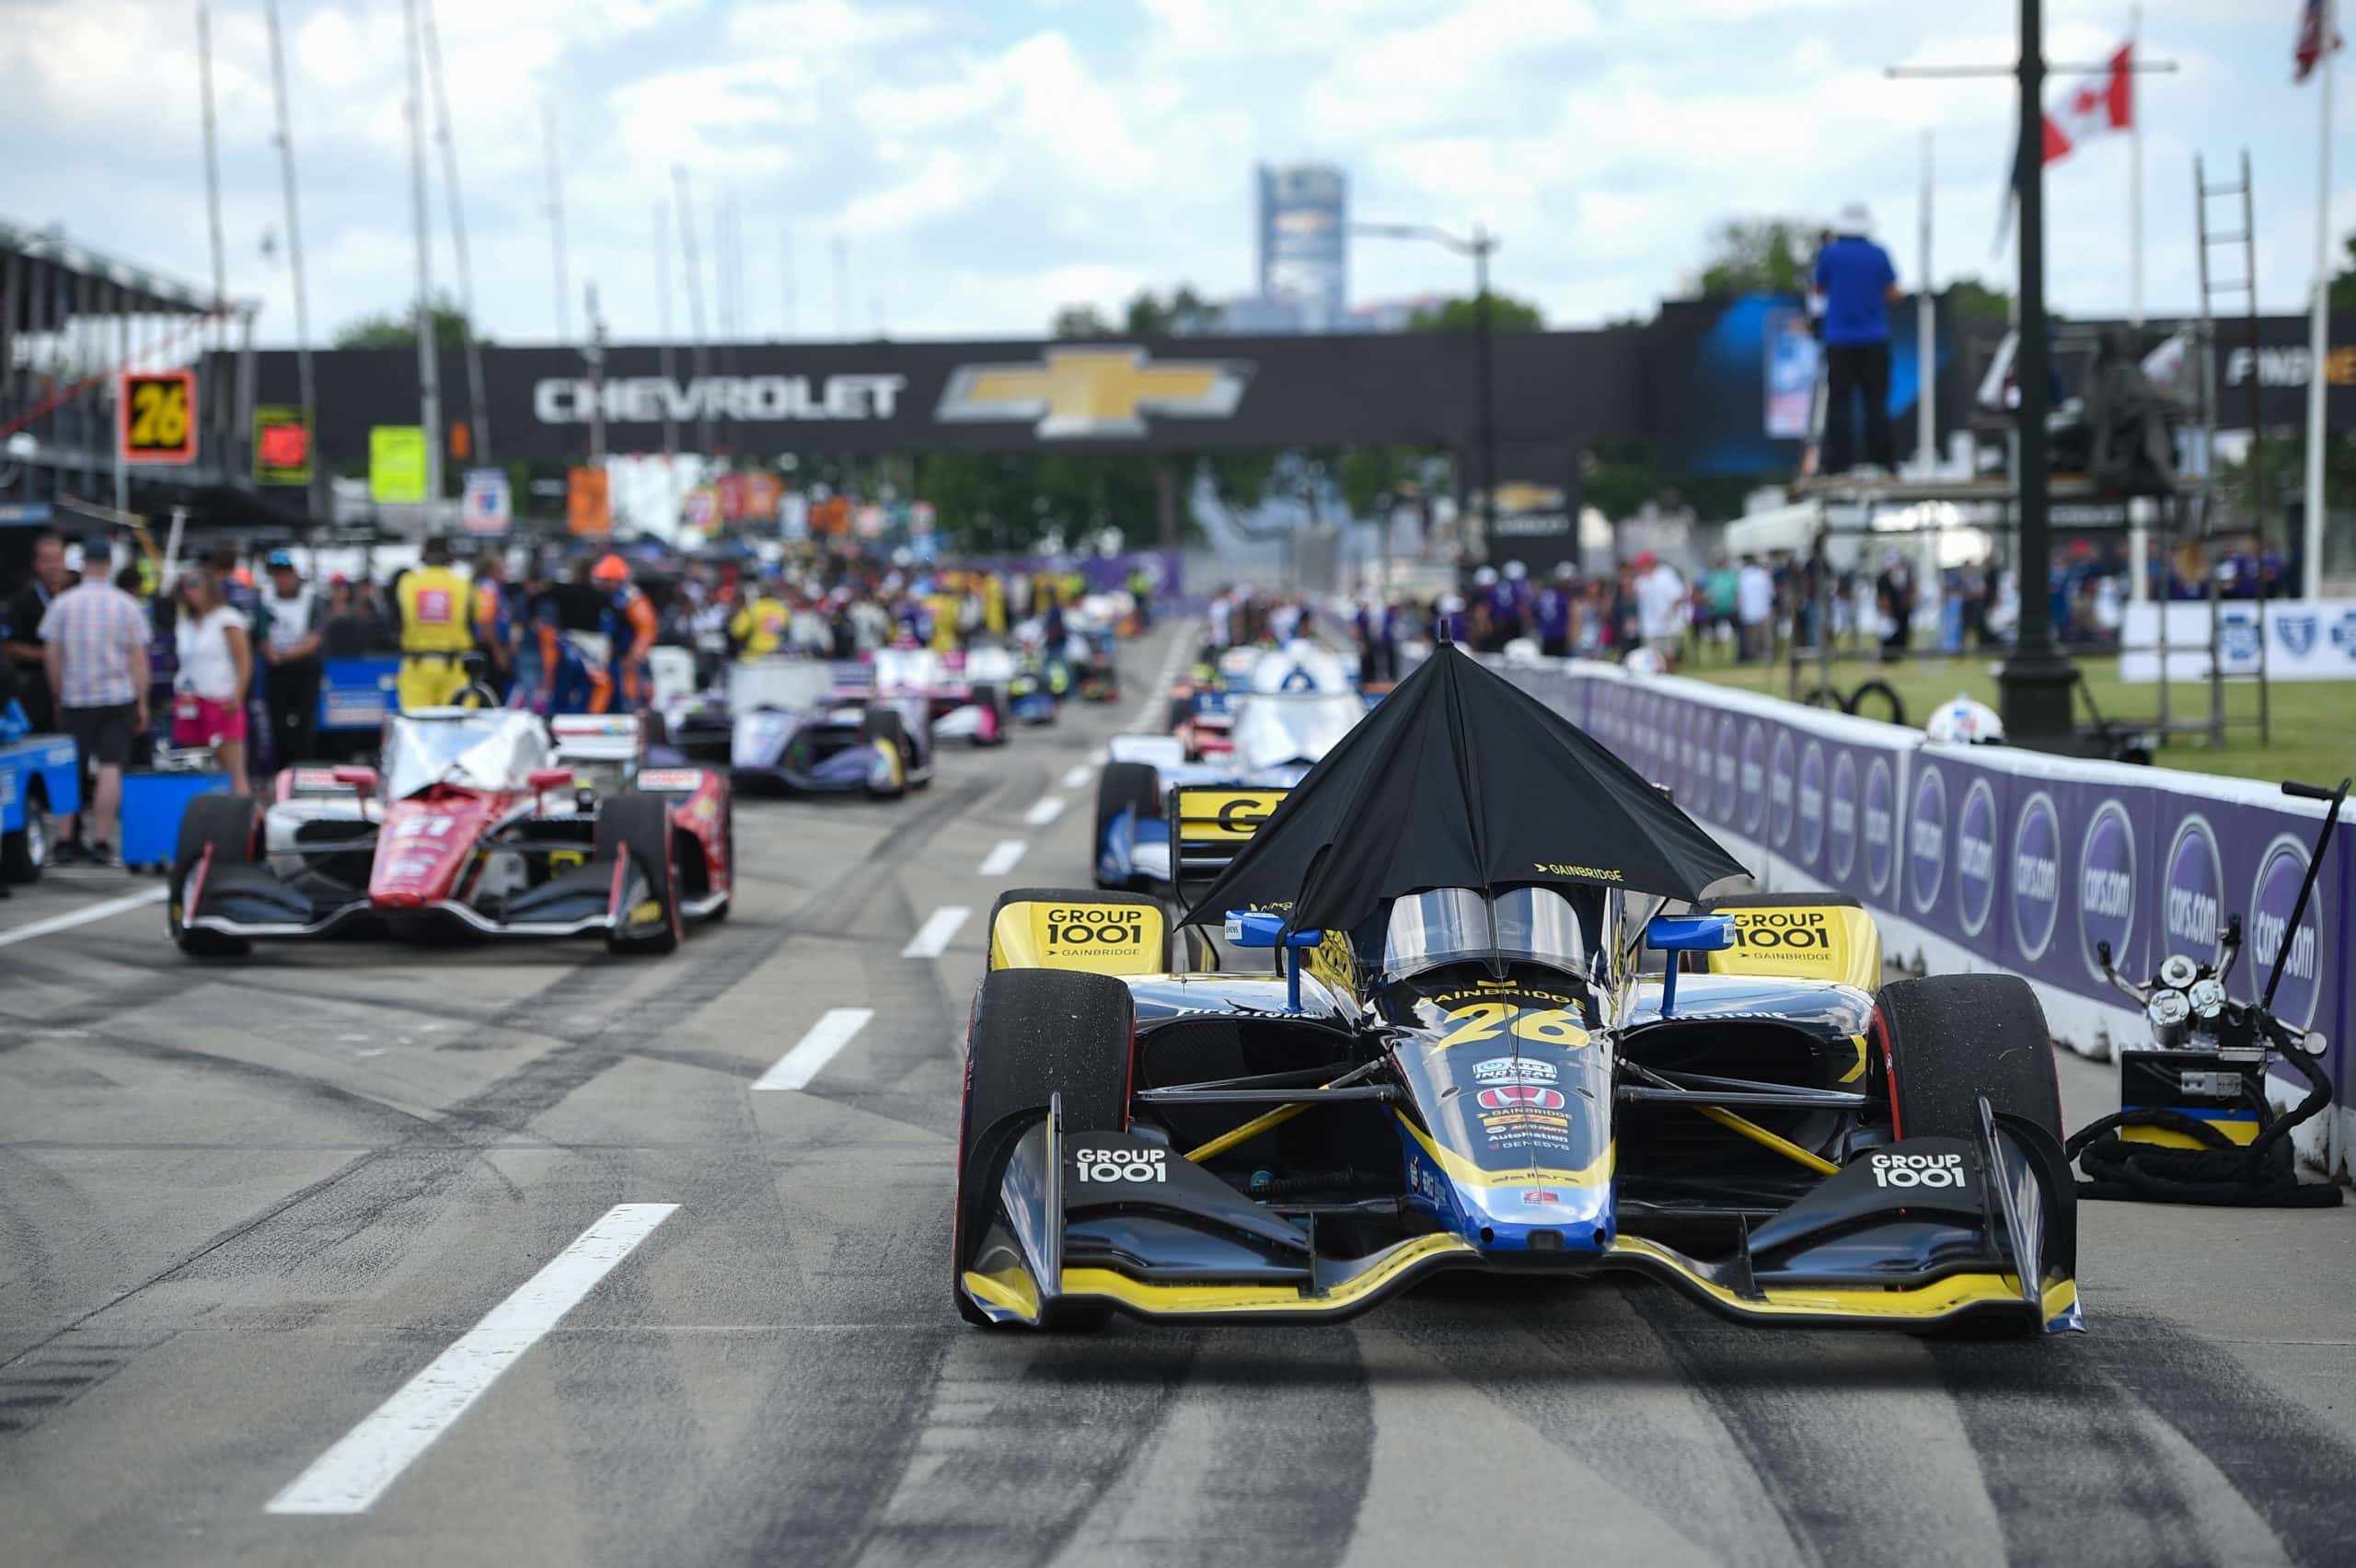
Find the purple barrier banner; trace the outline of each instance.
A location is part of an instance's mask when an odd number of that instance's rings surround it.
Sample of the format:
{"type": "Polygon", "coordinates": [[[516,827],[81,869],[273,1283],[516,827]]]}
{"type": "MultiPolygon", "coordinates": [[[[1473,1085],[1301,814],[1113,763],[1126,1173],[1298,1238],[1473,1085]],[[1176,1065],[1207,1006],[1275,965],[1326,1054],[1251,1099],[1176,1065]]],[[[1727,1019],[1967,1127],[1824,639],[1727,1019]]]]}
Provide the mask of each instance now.
{"type": "Polygon", "coordinates": [[[1178,550],[1147,549],[1105,556],[981,558],[965,563],[977,569],[1026,573],[1079,571],[1086,578],[1091,593],[1111,593],[1126,589],[1132,568],[1143,571],[1149,593],[1165,599],[1184,593],[1183,554],[1178,550]]]}
{"type": "Polygon", "coordinates": [[[1769,889],[1829,888],[1854,895],[1876,914],[1892,956],[1923,956],[1934,970],[2003,969],[2036,985],[2058,1039],[2102,1058],[2146,1037],[2140,1014],[2104,981],[2099,954],[2105,941],[2121,975],[2145,981],[2171,953],[2221,963],[2226,920],[2241,917],[2245,944],[2227,984],[2235,1000],[2256,1001],[2279,953],[2289,951],[2274,1009],[2293,1025],[2323,1032],[2340,1110],[2311,1158],[2345,1170],[2356,1147],[2350,1079],[2356,1071],[2356,983],[2350,979],[2351,919],[2356,919],[2356,835],[2336,835],[2306,912],[2293,930],[2289,920],[2325,808],[2266,785],[2003,748],[1931,744],[1919,732],[1685,679],[1630,677],[1615,667],[1576,663],[1501,666],[1508,677],[1605,743],[1720,836],[1769,889]]]}

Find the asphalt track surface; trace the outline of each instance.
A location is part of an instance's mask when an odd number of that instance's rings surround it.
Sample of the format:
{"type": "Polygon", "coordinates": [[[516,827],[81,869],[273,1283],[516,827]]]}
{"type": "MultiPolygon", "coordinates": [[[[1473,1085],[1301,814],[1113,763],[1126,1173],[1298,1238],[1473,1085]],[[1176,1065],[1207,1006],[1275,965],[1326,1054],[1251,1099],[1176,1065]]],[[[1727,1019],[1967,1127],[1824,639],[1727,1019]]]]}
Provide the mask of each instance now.
{"type": "MultiPolygon", "coordinates": [[[[1160,637],[1128,653],[1129,698],[988,753],[949,752],[932,789],[904,802],[745,801],[736,916],[661,962],[610,962],[595,945],[422,950],[354,943],[267,950],[243,968],[182,963],[153,903],[22,936],[155,887],[118,873],[59,875],[0,905],[0,1562],[32,1563],[2349,1563],[2356,1550],[2356,1212],[2244,1213],[2087,1205],[2082,1225],[2086,1336],[1980,1343],[1732,1327],[1652,1284],[1440,1279],[1342,1328],[1176,1330],[1118,1322],[1099,1336],[982,1333],[960,1323],[946,1295],[947,1212],[962,1036],[991,899],[1005,885],[1084,882],[1094,763],[1162,660],[1160,637]]],[[[2072,1059],[2062,1068],[2073,1123],[2112,1103],[2109,1072],[2072,1059]]]]}

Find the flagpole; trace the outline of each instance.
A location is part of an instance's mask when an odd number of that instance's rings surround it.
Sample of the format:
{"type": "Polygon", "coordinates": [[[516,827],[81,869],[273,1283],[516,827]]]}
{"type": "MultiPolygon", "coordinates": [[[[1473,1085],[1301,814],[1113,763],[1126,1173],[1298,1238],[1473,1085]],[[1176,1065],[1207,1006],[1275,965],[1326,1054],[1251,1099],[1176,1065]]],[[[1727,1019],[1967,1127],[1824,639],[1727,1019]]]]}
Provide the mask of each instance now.
{"type": "Polygon", "coordinates": [[[2328,347],[2330,144],[2335,27],[2331,6],[2326,5],[2320,33],[2317,183],[2313,294],[2311,308],[2303,549],[2304,597],[2318,601],[2322,596],[2325,511],[2324,491],[2327,389],[2326,362],[2328,347]]]}
{"type": "MultiPolygon", "coordinates": [[[[2142,194],[2143,156],[2142,131],[2144,117],[2130,75],[2131,190],[2131,325],[2141,329],[2144,321],[2144,231],[2142,194]]],[[[2140,62],[2141,5],[2130,6],[2129,52],[2130,66],[2140,62]]]]}

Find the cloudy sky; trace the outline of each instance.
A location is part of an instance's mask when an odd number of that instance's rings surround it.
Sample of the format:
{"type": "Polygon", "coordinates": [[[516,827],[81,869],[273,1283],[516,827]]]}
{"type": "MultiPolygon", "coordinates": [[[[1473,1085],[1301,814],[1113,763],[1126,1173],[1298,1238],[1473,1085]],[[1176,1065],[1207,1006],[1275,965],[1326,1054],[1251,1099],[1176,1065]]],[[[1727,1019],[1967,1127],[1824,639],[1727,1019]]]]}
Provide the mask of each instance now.
{"type": "MultiPolygon", "coordinates": [[[[1992,252],[2010,121],[2008,82],[1887,82],[1883,64],[2006,62],[2013,55],[2012,0],[437,0],[480,305],[487,329],[504,341],[549,340],[557,332],[541,115],[555,107],[573,293],[594,279],[618,337],[652,337],[659,324],[653,232],[677,164],[688,167],[708,271],[712,202],[732,194],[741,208],[747,330],[757,337],[1034,335],[1058,306],[1188,282],[1216,295],[1251,287],[1251,168],[1257,160],[1327,159],[1348,171],[1355,217],[1492,226],[1505,236],[1496,280],[1567,326],[1644,313],[1697,271],[1712,224],[1730,214],[1829,213],[1852,196],[1866,199],[1912,282],[1921,131],[1936,132],[1936,278],[2006,271],[1992,252]]],[[[0,215],[200,282],[207,262],[194,0],[0,0],[0,215]]],[[[2316,87],[2289,86],[2297,0],[2145,0],[2145,53],[2181,69],[2142,80],[2149,301],[2156,312],[2194,305],[2190,156],[2226,165],[2248,145],[2257,175],[2261,296],[2269,308],[2297,309],[2309,274],[2316,192],[2316,87]]],[[[399,0],[283,0],[315,337],[408,299],[414,288],[399,0]]],[[[262,0],[212,5],[230,288],[265,300],[264,339],[293,340],[291,280],[264,241],[282,227],[262,0]]],[[[2130,147],[2124,137],[2090,146],[2050,171],[2050,293],[2061,308],[2090,314],[2124,308],[2130,147]]],[[[1355,299],[1462,287],[1464,264],[1424,245],[1359,241],[1352,258],[1355,299]]],[[[2048,0],[2050,59],[2100,60],[2125,36],[2128,6],[2048,0]]],[[[2356,225],[2356,144],[2337,137],[2332,211],[2341,232],[2356,225]]],[[[452,270],[437,167],[434,274],[452,270]]]]}

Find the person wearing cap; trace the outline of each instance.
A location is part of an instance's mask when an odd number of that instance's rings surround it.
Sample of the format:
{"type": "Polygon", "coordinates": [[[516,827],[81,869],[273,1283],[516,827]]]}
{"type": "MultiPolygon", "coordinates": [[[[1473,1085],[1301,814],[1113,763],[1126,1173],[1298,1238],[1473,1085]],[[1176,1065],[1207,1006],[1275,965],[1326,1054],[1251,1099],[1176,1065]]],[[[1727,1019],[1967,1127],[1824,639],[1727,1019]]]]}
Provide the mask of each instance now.
{"type": "Polygon", "coordinates": [[[1890,345],[1888,306],[1900,297],[1894,266],[1888,252],[1871,239],[1871,216],[1862,202],[1851,202],[1842,209],[1831,241],[1819,252],[1812,281],[1824,298],[1823,326],[1828,396],[1821,471],[1827,474],[1845,473],[1856,464],[1854,403],[1863,399],[1865,460],[1886,472],[1895,467],[1895,446],[1887,407],[1890,376],[1890,345]]]}
{"type": "Polygon", "coordinates": [[[629,564],[619,554],[608,553],[597,561],[592,571],[592,582],[608,597],[601,619],[601,630],[608,641],[610,663],[592,697],[590,712],[634,712],[645,702],[649,690],[646,659],[659,634],[659,616],[646,595],[631,582],[629,564]]]}
{"type": "Polygon", "coordinates": [[[449,540],[438,536],[424,541],[420,566],[401,575],[395,593],[399,613],[401,658],[397,688],[400,709],[405,711],[449,705],[456,701],[470,683],[462,660],[476,648],[466,580],[453,569],[449,540]]]}
{"type": "Polygon", "coordinates": [[[268,582],[259,599],[257,648],[264,668],[263,682],[272,761],[281,767],[314,756],[328,606],[315,586],[304,582],[289,551],[272,550],[266,561],[268,582]]]}

